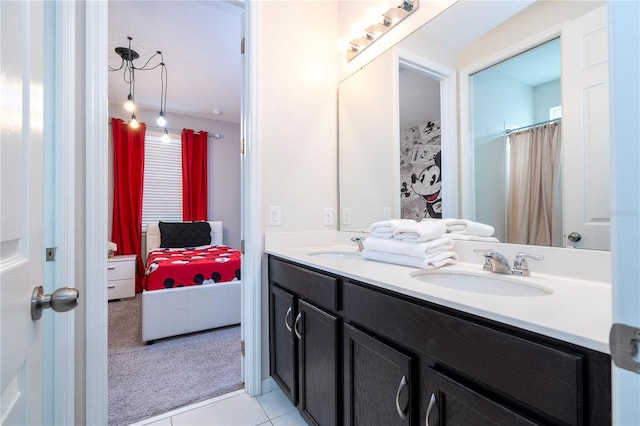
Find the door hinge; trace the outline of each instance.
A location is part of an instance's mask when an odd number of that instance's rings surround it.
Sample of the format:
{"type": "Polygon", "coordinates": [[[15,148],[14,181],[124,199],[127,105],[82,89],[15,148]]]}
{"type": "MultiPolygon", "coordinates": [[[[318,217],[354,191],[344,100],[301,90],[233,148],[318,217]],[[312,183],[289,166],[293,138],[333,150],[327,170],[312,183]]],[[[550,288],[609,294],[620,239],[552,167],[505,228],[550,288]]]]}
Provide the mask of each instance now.
{"type": "Polygon", "coordinates": [[[612,324],[609,337],[609,346],[612,359],[617,367],[640,374],[640,329],[623,324],[612,324]]]}
{"type": "Polygon", "coordinates": [[[245,153],[245,140],[243,137],[241,140],[241,154],[244,155],[245,153]]]}
{"type": "Polygon", "coordinates": [[[245,341],[243,340],[241,340],[241,354],[244,358],[245,354],[245,341]]]}
{"type": "Polygon", "coordinates": [[[244,54],[245,52],[245,38],[243,37],[241,41],[241,54],[244,54]]]}
{"type": "Polygon", "coordinates": [[[57,247],[49,247],[45,249],[45,261],[47,262],[51,262],[55,261],[57,247]]]}
{"type": "Polygon", "coordinates": [[[245,241],[243,238],[240,243],[240,250],[243,255],[245,252],[245,241]]]}

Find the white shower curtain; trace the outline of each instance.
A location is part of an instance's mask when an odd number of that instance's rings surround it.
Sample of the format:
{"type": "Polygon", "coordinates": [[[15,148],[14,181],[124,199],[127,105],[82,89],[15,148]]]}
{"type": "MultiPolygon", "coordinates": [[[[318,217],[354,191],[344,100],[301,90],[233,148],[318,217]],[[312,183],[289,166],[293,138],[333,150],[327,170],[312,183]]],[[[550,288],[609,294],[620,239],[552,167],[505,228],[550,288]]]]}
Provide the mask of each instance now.
{"type": "Polygon", "coordinates": [[[507,242],[548,246],[562,243],[562,212],[560,174],[561,156],[560,123],[556,122],[509,134],[510,148],[510,163],[507,242]]]}

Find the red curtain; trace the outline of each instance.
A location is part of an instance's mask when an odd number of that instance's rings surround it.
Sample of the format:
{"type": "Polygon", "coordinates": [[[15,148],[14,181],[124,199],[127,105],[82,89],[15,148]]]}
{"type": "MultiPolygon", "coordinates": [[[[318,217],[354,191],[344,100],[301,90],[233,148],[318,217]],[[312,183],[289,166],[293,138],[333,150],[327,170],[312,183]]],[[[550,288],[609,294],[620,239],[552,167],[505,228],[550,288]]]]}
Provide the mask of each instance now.
{"type": "Polygon", "coordinates": [[[141,228],[142,214],[144,163],[144,146],[146,127],[142,122],[137,129],[133,129],[120,119],[112,118],[112,128],[114,152],[114,189],[113,212],[112,240],[117,246],[117,255],[136,254],[136,293],[140,293],[142,289],[142,279],[144,272],[141,254],[141,248],[142,232],[141,228]]]}
{"type": "Polygon", "coordinates": [[[182,170],[183,202],[183,221],[189,221],[208,220],[208,134],[205,130],[197,133],[190,129],[183,129],[182,136],[182,170]]]}

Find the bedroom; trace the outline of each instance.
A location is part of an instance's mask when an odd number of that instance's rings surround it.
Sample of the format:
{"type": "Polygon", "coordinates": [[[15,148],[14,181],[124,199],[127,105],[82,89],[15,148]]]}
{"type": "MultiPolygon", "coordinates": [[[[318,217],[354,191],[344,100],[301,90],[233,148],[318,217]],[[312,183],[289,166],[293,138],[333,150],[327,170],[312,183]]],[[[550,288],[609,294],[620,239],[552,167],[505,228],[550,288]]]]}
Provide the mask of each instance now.
{"type": "MultiPolygon", "coordinates": [[[[161,93],[160,69],[135,70],[135,85],[132,85],[136,118],[146,125],[145,144],[145,170],[140,255],[137,270],[146,269],[146,254],[151,248],[147,243],[153,238],[147,227],[147,222],[182,222],[180,145],[182,129],[192,129],[194,133],[207,132],[208,168],[206,219],[211,220],[213,244],[223,244],[235,250],[240,249],[240,103],[241,83],[240,28],[243,10],[242,4],[237,2],[194,2],[186,9],[178,2],[126,2],[110,1],[109,6],[109,67],[116,70],[124,60],[114,51],[116,47],[129,47],[141,56],[133,65],[139,68],[159,49],[166,64],[166,97],[162,109],[167,122],[163,127],[156,123],[161,93]],[[166,128],[170,140],[169,144],[159,141],[166,128]]],[[[209,292],[215,288],[225,293],[213,295],[222,303],[236,307],[217,319],[200,313],[194,319],[190,313],[181,325],[175,318],[170,324],[162,324],[163,317],[179,317],[180,312],[168,314],[176,299],[159,300],[166,290],[149,291],[132,298],[119,299],[120,292],[109,296],[110,333],[109,351],[115,354],[109,358],[110,371],[121,371],[120,364],[130,363],[119,353],[124,350],[117,342],[131,349],[132,339],[140,342],[135,347],[141,350],[140,334],[145,344],[164,337],[163,344],[169,343],[173,335],[240,322],[240,284],[236,278],[234,285],[219,284],[171,289],[170,298],[182,297],[180,304],[188,304],[190,310],[204,312],[206,303],[198,309],[195,304],[208,299],[201,295],[183,296],[193,290],[209,292]],[[140,309],[145,313],[134,326],[136,335],[116,324],[132,325],[130,321],[122,321],[122,317],[140,315],[140,309]]],[[[129,122],[131,115],[123,106],[130,88],[123,70],[109,72],[109,117],[129,122]]],[[[121,398],[115,396],[110,400],[109,419],[114,422],[138,420],[158,411],[126,410],[121,398]],[[132,411],[125,415],[114,411],[132,411]]],[[[109,122],[109,193],[108,200],[109,240],[112,240],[115,184],[113,130],[109,122]]],[[[230,387],[221,381],[201,390],[193,390],[191,396],[184,396],[184,402],[193,402],[193,398],[205,398],[230,387]]],[[[135,380],[110,373],[110,389],[115,394],[125,393],[135,380]]],[[[226,368],[236,368],[240,361],[240,341],[230,340],[230,328],[239,328],[231,326],[219,329],[225,334],[224,341],[237,346],[238,358],[226,368]]],[[[185,388],[197,386],[182,377],[188,376],[188,372],[167,371],[166,382],[178,377],[185,388]]],[[[180,400],[157,404],[156,410],[168,410],[180,405],[180,400]]],[[[118,256],[109,260],[109,268],[121,268],[118,256]]],[[[157,344],[152,349],[158,352],[161,345],[157,344]]]]}

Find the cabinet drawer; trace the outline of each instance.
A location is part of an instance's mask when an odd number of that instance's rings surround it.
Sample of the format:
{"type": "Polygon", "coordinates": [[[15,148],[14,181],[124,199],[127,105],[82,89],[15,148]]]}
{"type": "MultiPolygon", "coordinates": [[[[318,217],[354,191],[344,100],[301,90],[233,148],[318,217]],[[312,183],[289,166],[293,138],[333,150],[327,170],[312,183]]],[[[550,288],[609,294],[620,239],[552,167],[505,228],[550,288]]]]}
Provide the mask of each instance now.
{"type": "Polygon", "coordinates": [[[349,282],[344,283],[344,315],[347,320],[361,324],[378,333],[437,360],[446,360],[446,366],[472,378],[477,382],[510,399],[515,399],[535,411],[540,411],[570,425],[582,424],[585,394],[582,381],[584,356],[528,340],[469,320],[457,317],[349,282]]]}
{"type": "Polygon", "coordinates": [[[111,280],[107,282],[107,290],[108,300],[135,297],[135,279],[131,279],[117,280],[111,280]]]}
{"type": "Polygon", "coordinates": [[[292,292],[301,298],[311,302],[315,305],[335,312],[339,310],[338,301],[338,282],[337,278],[306,269],[277,259],[269,256],[269,280],[273,283],[292,292]]]}
{"type": "Polygon", "coordinates": [[[107,266],[107,280],[114,280],[129,279],[135,276],[135,260],[127,260],[125,261],[108,261],[107,266]]]}

